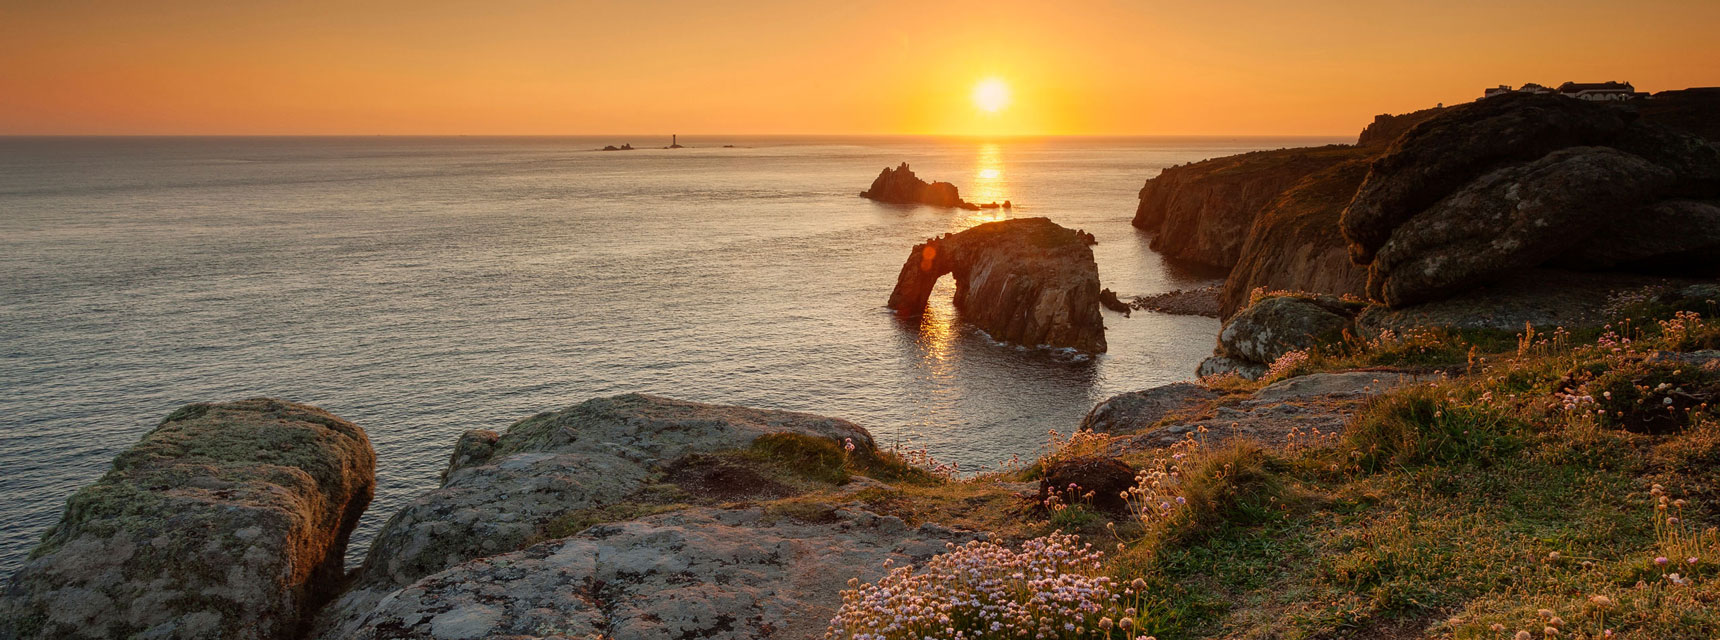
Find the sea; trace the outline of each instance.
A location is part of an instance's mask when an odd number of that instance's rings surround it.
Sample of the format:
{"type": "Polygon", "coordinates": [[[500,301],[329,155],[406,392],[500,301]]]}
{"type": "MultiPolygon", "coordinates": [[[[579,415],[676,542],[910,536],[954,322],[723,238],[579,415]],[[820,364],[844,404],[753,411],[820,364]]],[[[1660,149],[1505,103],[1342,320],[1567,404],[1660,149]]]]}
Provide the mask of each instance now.
{"type": "Polygon", "coordinates": [[[267,396],[318,405],[365,428],[378,454],[376,496],[349,549],[355,563],[383,522],[412,497],[435,487],[456,437],[470,429],[503,430],[521,418],[601,396],[641,392],[697,401],[809,412],[855,420],[885,445],[923,449],[969,474],[1039,453],[1051,430],[1071,431],[1093,404],[1115,394],[1188,379],[1212,348],[1219,321],[1203,317],[1104,313],[1110,352],[1099,356],[1002,344],[960,321],[945,281],[922,319],[900,319],[883,307],[911,246],[933,236],[1004,218],[1040,216],[1093,233],[1101,283],[1126,297],[1213,284],[1222,274],[1166,262],[1130,224],[1141,183],[1171,165],[1253,150],[1335,142],[1316,138],[1148,138],[730,137],[685,135],[680,149],[664,149],[669,136],[537,137],[120,137],[0,138],[0,538],[0,575],[11,573],[62,512],[67,497],[108,470],[112,460],[180,404],[267,396]],[[904,162],[924,178],[954,182],[970,202],[1011,201],[1015,208],[980,212],[876,203],[857,196],[883,168],[904,162]],[[626,142],[634,151],[597,151],[626,142]]]}

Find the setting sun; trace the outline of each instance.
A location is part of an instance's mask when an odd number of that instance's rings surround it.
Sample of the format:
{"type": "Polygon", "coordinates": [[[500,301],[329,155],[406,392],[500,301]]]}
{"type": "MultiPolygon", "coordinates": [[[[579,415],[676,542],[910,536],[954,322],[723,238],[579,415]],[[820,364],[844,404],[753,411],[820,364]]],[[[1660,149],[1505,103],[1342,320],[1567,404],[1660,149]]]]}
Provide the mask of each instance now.
{"type": "Polygon", "coordinates": [[[991,78],[982,81],[974,87],[973,100],[976,106],[982,110],[995,113],[1001,111],[1009,105],[1011,97],[1009,87],[1001,79],[991,78]]]}

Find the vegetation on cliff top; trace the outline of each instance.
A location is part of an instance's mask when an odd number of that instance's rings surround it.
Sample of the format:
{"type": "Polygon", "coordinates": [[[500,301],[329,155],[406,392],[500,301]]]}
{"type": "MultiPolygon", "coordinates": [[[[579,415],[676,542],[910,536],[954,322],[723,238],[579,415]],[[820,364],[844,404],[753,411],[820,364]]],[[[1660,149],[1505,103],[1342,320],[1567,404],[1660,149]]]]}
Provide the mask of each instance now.
{"type": "MultiPolygon", "coordinates": [[[[967,522],[993,524],[1007,538],[1070,532],[1103,553],[1098,571],[1078,571],[1071,581],[1103,576],[1121,599],[1083,614],[1058,613],[1069,626],[1033,627],[1030,637],[1155,638],[1703,638],[1720,636],[1720,510],[1720,354],[1690,351],[1720,345],[1715,303],[1705,300],[1659,300],[1643,297],[1607,326],[1576,332],[1530,328],[1516,335],[1438,330],[1333,344],[1277,377],[1387,363],[1447,371],[1449,377],[1399,388],[1367,405],[1344,432],[1303,438],[1274,451],[1204,433],[1177,447],[1124,456],[1142,475],[1126,515],[1086,507],[1082,494],[1027,507],[996,496],[1005,481],[1032,476],[1032,469],[910,490],[867,490],[860,498],[912,521],[966,509],[967,522]]],[[[1104,452],[1111,435],[1083,433],[1059,440],[1047,459],[1104,452]]],[[[934,603],[966,637],[993,637],[987,617],[967,618],[959,600],[934,603]]],[[[1033,599],[1048,583],[988,596],[987,601],[1033,599]]],[[[1257,390],[1263,382],[1219,380],[1212,386],[1235,393],[1257,390]]],[[[862,587],[849,605],[890,606],[859,597],[881,587],[862,587]]]]}

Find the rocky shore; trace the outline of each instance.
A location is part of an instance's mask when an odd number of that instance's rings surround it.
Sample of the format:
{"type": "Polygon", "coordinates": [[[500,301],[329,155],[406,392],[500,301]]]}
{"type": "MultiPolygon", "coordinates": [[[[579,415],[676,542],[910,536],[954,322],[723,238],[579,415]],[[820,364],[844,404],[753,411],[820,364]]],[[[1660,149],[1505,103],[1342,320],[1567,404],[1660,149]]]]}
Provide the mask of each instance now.
{"type": "Polygon", "coordinates": [[[994,209],[1012,209],[1014,205],[1011,201],[983,203],[970,203],[961,199],[958,188],[950,182],[927,182],[917,177],[907,163],[903,162],[896,168],[884,168],[868,189],[860,193],[861,197],[881,202],[895,204],[920,204],[969,210],[994,209]]]}

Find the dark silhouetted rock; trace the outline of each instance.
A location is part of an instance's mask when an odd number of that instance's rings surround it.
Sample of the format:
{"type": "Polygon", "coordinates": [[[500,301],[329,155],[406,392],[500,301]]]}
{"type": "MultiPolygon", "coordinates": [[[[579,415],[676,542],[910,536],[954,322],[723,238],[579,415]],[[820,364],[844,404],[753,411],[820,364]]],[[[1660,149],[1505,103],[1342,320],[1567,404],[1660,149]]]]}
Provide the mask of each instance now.
{"type": "Polygon", "coordinates": [[[319,409],[265,398],[226,403],[186,405],[115,459],[111,472],[71,496],[64,515],[0,594],[0,638],[101,638],[284,639],[300,637],[309,611],[340,587],[347,539],[373,494],[375,457],[364,430],[319,409]]]}
{"type": "Polygon", "coordinates": [[[937,279],[952,273],[957,284],[954,302],[963,319],[990,334],[996,340],[1030,346],[1044,345],[1097,353],[1106,351],[1103,320],[1100,313],[1098,272],[1091,250],[1079,233],[1057,225],[1046,218],[1026,218],[987,223],[913,247],[886,306],[906,316],[920,316],[937,279]]]}
{"type": "Polygon", "coordinates": [[[1135,308],[1173,315],[1190,315],[1220,318],[1220,297],[1224,289],[1224,285],[1210,285],[1194,289],[1179,289],[1163,293],[1136,297],[1131,305],[1135,308]]]}
{"type": "Polygon", "coordinates": [[[1445,297],[1508,273],[1543,264],[1590,237],[1608,218],[1632,207],[1646,193],[1656,193],[1674,180],[1671,172],[1633,155],[1602,147],[1574,147],[1556,151],[1532,162],[1505,167],[1478,178],[1404,222],[1378,250],[1369,271],[1369,297],[1395,308],[1445,297]]]}
{"type": "Polygon", "coordinates": [[[1197,367],[1196,376],[1202,378],[1231,374],[1250,380],[1261,378],[1266,372],[1268,367],[1264,364],[1223,356],[1212,356],[1202,360],[1197,367]]]}
{"type": "Polygon", "coordinates": [[[1104,307],[1123,314],[1127,317],[1131,312],[1131,307],[1119,299],[1116,293],[1107,288],[1101,290],[1099,300],[1104,307]]]}
{"type": "Polygon", "coordinates": [[[1689,276],[1710,275],[1720,270],[1710,200],[1720,199],[1720,151],[1699,137],[1635,119],[1633,110],[1552,96],[1508,94],[1449,109],[1409,131],[1378,159],[1340,220],[1353,259],[1369,266],[1368,294],[1393,308],[1440,299],[1527,268],[1550,265],[1581,269],[1637,269],[1689,276]]]}
{"type": "Polygon", "coordinates": [[[1058,460],[1051,463],[1044,471],[1039,490],[1038,498],[1042,506],[1051,493],[1055,492],[1064,504],[1087,504],[1104,511],[1123,512],[1128,509],[1127,501],[1120,495],[1136,485],[1136,471],[1126,463],[1115,458],[1094,456],[1058,460]]]}
{"type": "Polygon", "coordinates": [[[935,206],[979,209],[978,205],[972,205],[961,200],[956,186],[947,182],[927,182],[918,178],[905,162],[895,169],[884,168],[867,191],[860,193],[862,197],[881,202],[899,204],[923,204],[935,206]]]}

